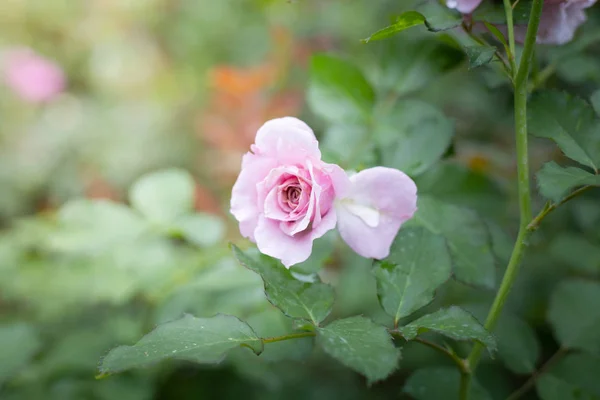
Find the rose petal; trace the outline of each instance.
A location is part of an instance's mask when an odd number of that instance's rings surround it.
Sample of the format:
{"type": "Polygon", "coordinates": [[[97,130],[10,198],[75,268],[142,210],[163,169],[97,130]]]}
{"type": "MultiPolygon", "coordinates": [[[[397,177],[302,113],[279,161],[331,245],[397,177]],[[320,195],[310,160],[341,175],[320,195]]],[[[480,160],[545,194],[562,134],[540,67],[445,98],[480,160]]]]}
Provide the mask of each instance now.
{"type": "Polygon", "coordinates": [[[463,14],[469,14],[473,12],[480,4],[483,0],[447,0],[446,3],[447,7],[457,10],[463,14]]]}
{"type": "Polygon", "coordinates": [[[319,160],[321,156],[317,141],[312,130],[303,122],[297,118],[289,117],[274,119],[267,122],[258,130],[255,143],[252,147],[252,151],[263,156],[275,158],[279,165],[292,165],[300,163],[304,163],[307,159],[319,160]]]}
{"type": "Polygon", "coordinates": [[[342,237],[351,248],[363,257],[381,259],[389,255],[390,247],[398,231],[403,223],[412,217],[416,210],[417,190],[413,181],[405,174],[398,170],[382,167],[376,167],[359,172],[350,178],[352,185],[349,195],[337,202],[337,210],[338,228],[342,237]]]}
{"type": "Polygon", "coordinates": [[[244,154],[242,162],[242,169],[239,176],[233,187],[230,205],[231,207],[230,211],[240,223],[240,231],[243,236],[254,240],[254,234],[258,221],[258,215],[263,211],[259,207],[257,201],[257,184],[265,178],[276,165],[276,162],[272,159],[259,157],[251,153],[244,154]]]}
{"type": "Polygon", "coordinates": [[[255,232],[256,243],[259,250],[262,253],[281,260],[284,266],[289,268],[293,265],[304,261],[308,259],[312,251],[312,246],[313,240],[321,237],[328,231],[334,228],[336,224],[336,214],[333,208],[330,212],[324,216],[318,228],[291,236],[286,235],[280,228],[278,221],[270,220],[260,215],[257,228],[255,232]]]}

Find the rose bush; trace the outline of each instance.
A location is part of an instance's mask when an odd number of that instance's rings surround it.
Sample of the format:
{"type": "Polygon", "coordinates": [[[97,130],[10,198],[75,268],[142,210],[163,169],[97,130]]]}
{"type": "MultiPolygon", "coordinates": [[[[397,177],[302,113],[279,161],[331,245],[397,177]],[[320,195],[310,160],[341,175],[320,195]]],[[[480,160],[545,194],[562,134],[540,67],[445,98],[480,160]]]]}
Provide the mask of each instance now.
{"type": "Polygon", "coordinates": [[[258,130],[255,143],[243,158],[241,172],[233,188],[231,202],[231,212],[239,222],[242,235],[255,242],[262,253],[280,259],[286,267],[305,261],[311,254],[313,241],[338,225],[341,236],[353,250],[364,257],[379,258],[387,257],[392,242],[402,223],[411,218],[416,210],[416,185],[407,175],[395,169],[376,167],[362,171],[350,177],[337,165],[323,162],[317,140],[312,131],[304,122],[292,117],[270,120],[258,130]]]}
{"type": "MultiPolygon", "coordinates": [[[[541,44],[563,44],[572,40],[578,27],[586,21],[585,9],[591,7],[597,0],[545,0],[539,28],[537,36],[537,42],[541,44]]],[[[455,9],[464,14],[471,14],[479,7],[483,0],[447,0],[446,4],[450,8],[455,9]]],[[[515,36],[518,41],[523,42],[525,37],[527,26],[517,25],[515,28],[515,36]]]]}

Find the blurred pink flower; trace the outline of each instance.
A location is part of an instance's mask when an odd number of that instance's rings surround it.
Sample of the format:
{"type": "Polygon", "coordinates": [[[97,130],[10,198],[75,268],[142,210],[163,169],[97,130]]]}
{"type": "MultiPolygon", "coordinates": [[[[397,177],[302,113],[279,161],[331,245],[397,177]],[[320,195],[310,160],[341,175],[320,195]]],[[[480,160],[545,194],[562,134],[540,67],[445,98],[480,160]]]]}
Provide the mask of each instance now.
{"type": "Polygon", "coordinates": [[[20,48],[6,51],[3,55],[2,60],[2,73],[5,84],[15,93],[25,101],[35,103],[49,101],[63,90],[65,86],[65,77],[61,68],[55,63],[37,54],[32,50],[27,48],[20,48]]]}
{"type": "Polygon", "coordinates": [[[464,14],[470,14],[481,4],[482,0],[446,0],[446,5],[450,8],[455,9],[464,14]]]}
{"type": "MultiPolygon", "coordinates": [[[[586,21],[585,9],[591,7],[597,0],[544,0],[543,9],[537,37],[537,43],[562,45],[572,40],[578,27],[586,21]]],[[[482,0],[446,0],[446,5],[450,8],[456,9],[463,14],[470,14],[481,4],[482,0]]],[[[527,27],[526,25],[517,25],[515,28],[515,37],[517,41],[524,42],[527,27]]]]}
{"type": "Polygon", "coordinates": [[[413,181],[400,171],[379,167],[365,170],[349,178],[338,165],[323,163],[317,141],[312,131],[304,122],[292,117],[270,120],[258,130],[255,142],[244,156],[241,171],[232,191],[231,212],[239,222],[242,235],[255,242],[262,253],[280,259],[286,267],[305,261],[312,253],[312,242],[339,224],[341,236],[356,252],[365,257],[384,258],[388,255],[391,244],[403,222],[412,217],[416,209],[416,187],[413,181]]]}

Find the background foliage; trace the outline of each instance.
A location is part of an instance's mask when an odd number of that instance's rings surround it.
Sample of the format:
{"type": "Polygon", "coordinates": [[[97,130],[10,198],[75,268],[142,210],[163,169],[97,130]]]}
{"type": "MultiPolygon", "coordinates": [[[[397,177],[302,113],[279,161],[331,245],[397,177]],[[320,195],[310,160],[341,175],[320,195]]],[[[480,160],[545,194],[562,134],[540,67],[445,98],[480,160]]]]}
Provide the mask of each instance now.
{"type": "MultiPolygon", "coordinates": [[[[3,86],[0,94],[0,397],[4,399],[86,399],[299,398],[378,398],[451,399],[458,390],[458,374],[448,358],[412,339],[418,336],[466,356],[474,339],[491,349],[477,372],[473,399],[503,399],[523,384],[532,373],[558,352],[526,397],[543,399],[600,398],[600,387],[590,371],[600,371],[600,315],[594,305],[600,303],[600,211],[597,191],[591,190],[554,212],[531,238],[521,274],[494,336],[480,329],[508,259],[518,224],[510,86],[500,76],[498,62],[475,68],[486,54],[462,51],[469,39],[456,30],[433,35],[420,26],[387,40],[363,45],[359,41],[414,4],[408,1],[159,0],[70,2],[57,0],[39,2],[12,0],[0,12],[0,46],[26,45],[59,62],[68,75],[68,90],[48,105],[25,104],[3,86]],[[255,131],[266,119],[286,115],[299,115],[316,130],[325,159],[355,170],[379,164],[403,170],[418,182],[420,211],[401,232],[388,259],[374,264],[355,255],[332,233],[316,242],[311,259],[284,272],[241,240],[227,209],[230,190],[255,131]],[[180,328],[238,333],[228,344],[211,344],[210,354],[187,353],[186,339],[160,344],[158,359],[183,351],[183,357],[99,379],[94,377],[145,364],[161,331],[180,328]],[[309,323],[317,325],[315,338],[265,344],[259,339],[280,336],[309,323]],[[353,344],[373,340],[368,353],[353,344]],[[420,249],[420,258],[412,265],[405,260],[420,249]],[[192,363],[219,361],[227,350],[227,358],[218,365],[192,363]],[[235,241],[242,250],[228,249],[227,241],[235,241]],[[382,324],[395,331],[393,343],[382,324]]],[[[531,168],[537,175],[536,210],[583,184],[598,184],[600,96],[600,13],[594,7],[575,41],[561,48],[540,47],[535,60],[549,75],[533,72],[533,83],[539,90],[531,100],[531,168]]]]}

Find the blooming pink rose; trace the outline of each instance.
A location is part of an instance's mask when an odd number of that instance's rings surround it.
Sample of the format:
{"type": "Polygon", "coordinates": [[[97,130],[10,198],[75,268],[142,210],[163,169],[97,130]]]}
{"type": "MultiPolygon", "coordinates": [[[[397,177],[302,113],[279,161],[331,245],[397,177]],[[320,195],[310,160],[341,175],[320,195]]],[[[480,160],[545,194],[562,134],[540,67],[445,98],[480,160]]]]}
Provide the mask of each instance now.
{"type": "Polygon", "coordinates": [[[317,140],[312,131],[304,122],[292,117],[270,120],[260,128],[250,152],[244,155],[241,172],[233,188],[231,203],[231,212],[239,222],[242,235],[255,242],[262,253],[280,259],[286,267],[306,260],[312,252],[312,242],[339,224],[341,236],[351,248],[364,257],[383,258],[387,257],[392,242],[403,222],[412,217],[416,209],[416,187],[413,181],[400,171],[381,167],[364,170],[350,178],[339,166],[322,162],[317,140]]]}
{"type": "Polygon", "coordinates": [[[65,77],[60,67],[56,64],[38,55],[31,50],[26,48],[10,50],[3,54],[2,67],[3,79],[6,85],[14,92],[24,100],[33,103],[42,102],[50,100],[64,89],[65,83],[65,77]]]}

